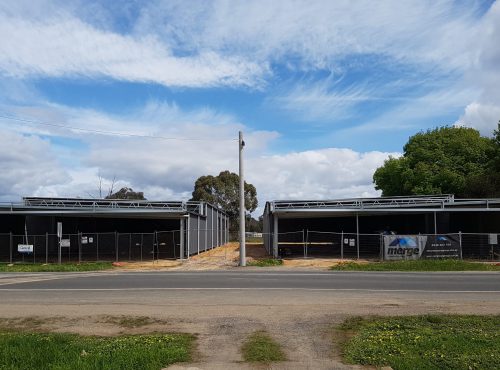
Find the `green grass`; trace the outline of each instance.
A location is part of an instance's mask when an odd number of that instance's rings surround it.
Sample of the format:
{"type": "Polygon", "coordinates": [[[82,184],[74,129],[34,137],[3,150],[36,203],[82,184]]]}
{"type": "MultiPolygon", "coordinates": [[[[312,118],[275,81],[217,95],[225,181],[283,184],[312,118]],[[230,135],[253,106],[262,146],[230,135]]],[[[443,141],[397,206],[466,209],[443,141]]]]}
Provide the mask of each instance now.
{"type": "Polygon", "coordinates": [[[275,266],[279,266],[283,264],[283,262],[282,260],[274,259],[260,259],[262,260],[257,260],[251,261],[247,263],[247,266],[255,266],[260,267],[275,266]]]}
{"type": "Polygon", "coordinates": [[[256,362],[267,363],[281,361],[285,361],[286,357],[279,344],[275,341],[264,331],[257,331],[248,337],[242,348],[243,359],[248,362],[256,362]]]}
{"type": "Polygon", "coordinates": [[[353,271],[500,271],[500,265],[489,264],[450,259],[436,260],[422,260],[374,262],[366,263],[347,262],[332,266],[330,270],[353,271]]]}
{"type": "Polygon", "coordinates": [[[0,272],[67,272],[90,271],[104,270],[113,268],[112,263],[110,262],[89,262],[87,263],[72,263],[52,264],[40,264],[16,263],[10,266],[4,263],[0,263],[0,272]]]}
{"type": "Polygon", "coordinates": [[[372,318],[368,319],[358,318],[348,320],[339,328],[350,338],[343,343],[342,348],[344,358],[348,363],[377,366],[390,366],[394,369],[500,369],[500,315],[492,316],[425,315],[421,316],[382,318],[372,318]]]}
{"type": "Polygon", "coordinates": [[[132,369],[158,370],[173,363],[191,360],[194,337],[186,334],[166,334],[111,337],[87,337],[74,334],[6,332],[0,332],[0,369],[14,370],[63,369],[104,369],[108,370],[115,369],[119,370],[132,369]]]}

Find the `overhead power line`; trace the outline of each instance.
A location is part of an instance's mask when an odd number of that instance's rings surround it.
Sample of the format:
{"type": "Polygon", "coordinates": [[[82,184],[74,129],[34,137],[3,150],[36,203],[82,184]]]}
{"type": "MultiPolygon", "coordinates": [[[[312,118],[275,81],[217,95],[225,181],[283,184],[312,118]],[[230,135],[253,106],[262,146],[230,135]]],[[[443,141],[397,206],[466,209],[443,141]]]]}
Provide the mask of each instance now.
{"type": "Polygon", "coordinates": [[[113,131],[90,129],[78,127],[70,126],[62,124],[52,122],[42,121],[37,121],[26,119],[2,115],[0,115],[0,118],[16,121],[26,125],[36,126],[40,125],[61,128],[71,130],[107,135],[127,137],[132,137],[145,138],[167,140],[192,141],[238,141],[238,138],[232,139],[195,138],[173,137],[168,137],[152,135],[140,134],[135,134],[113,131]]]}

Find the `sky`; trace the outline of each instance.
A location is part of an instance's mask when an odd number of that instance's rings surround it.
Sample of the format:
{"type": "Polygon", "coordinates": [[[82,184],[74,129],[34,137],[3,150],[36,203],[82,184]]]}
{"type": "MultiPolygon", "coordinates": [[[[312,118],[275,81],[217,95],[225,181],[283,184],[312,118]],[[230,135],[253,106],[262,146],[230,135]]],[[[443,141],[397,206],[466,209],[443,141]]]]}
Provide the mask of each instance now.
{"type": "Polygon", "coordinates": [[[245,133],[245,179],[257,187],[260,214],[265,201],[279,199],[326,199],[380,196],[372,181],[373,172],[390,156],[400,156],[407,139],[417,132],[444,125],[462,125],[475,128],[490,137],[500,118],[500,3],[492,1],[361,0],[213,1],[198,0],[104,1],[80,0],[48,1],[3,0],[0,4],[0,201],[18,201],[24,196],[99,197],[99,177],[105,191],[116,178],[115,190],[125,185],[141,192],[150,200],[189,200],[195,179],[203,175],[216,175],[222,170],[238,171],[238,131],[245,133]]]}

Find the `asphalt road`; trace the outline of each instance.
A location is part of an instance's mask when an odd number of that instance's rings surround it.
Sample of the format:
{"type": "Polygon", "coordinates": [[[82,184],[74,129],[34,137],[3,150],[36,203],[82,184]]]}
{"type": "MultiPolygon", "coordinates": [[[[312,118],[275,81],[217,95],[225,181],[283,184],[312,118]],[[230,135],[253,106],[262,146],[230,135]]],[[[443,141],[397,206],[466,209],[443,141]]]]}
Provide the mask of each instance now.
{"type": "Polygon", "coordinates": [[[332,327],[341,323],[346,317],[356,315],[405,315],[431,313],[500,314],[500,273],[421,273],[282,271],[239,270],[233,271],[190,272],[124,272],[0,274],[0,321],[37,317],[26,322],[41,322],[43,330],[68,331],[92,335],[110,335],[123,333],[124,328],[107,323],[110,316],[146,316],[157,319],[158,323],[143,328],[127,329],[133,333],[141,330],[150,331],[185,332],[196,334],[201,361],[192,367],[203,369],[254,369],[241,362],[240,345],[248,335],[256,330],[268,330],[282,345],[290,361],[274,365],[272,369],[351,369],[332,354],[332,327]]]}
{"type": "Polygon", "coordinates": [[[0,274],[0,291],[100,291],[167,290],[317,290],[331,291],[414,292],[500,293],[500,273],[456,273],[450,272],[440,273],[360,272],[229,272],[217,272],[112,272],[90,273],[50,273],[14,274],[10,273],[0,274]]]}

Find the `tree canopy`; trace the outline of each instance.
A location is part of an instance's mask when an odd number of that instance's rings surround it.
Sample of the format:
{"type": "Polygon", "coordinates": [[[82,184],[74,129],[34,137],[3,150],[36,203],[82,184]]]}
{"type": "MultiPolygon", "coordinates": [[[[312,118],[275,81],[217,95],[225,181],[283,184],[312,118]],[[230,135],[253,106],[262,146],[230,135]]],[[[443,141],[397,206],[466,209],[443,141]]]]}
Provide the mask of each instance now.
{"type": "Polygon", "coordinates": [[[500,156],[500,134],[497,130],[495,135],[496,139],[482,137],[476,129],[463,127],[442,127],[419,133],[409,138],[401,157],[391,157],[380,167],[374,172],[373,179],[376,190],[382,190],[383,196],[443,194],[454,194],[460,197],[472,197],[495,196],[499,193],[498,184],[494,180],[492,169],[497,163],[500,167],[500,158],[495,162],[494,158],[500,156]]]}
{"type": "MultiPolygon", "coordinates": [[[[228,215],[230,219],[234,222],[239,219],[239,176],[226,170],[221,172],[218,176],[209,175],[200,177],[196,180],[191,200],[196,201],[203,201],[208,202],[223,209],[228,215]]],[[[258,204],[256,188],[251,184],[245,182],[244,187],[245,203],[245,207],[248,212],[252,212],[257,208],[258,204]]]]}

